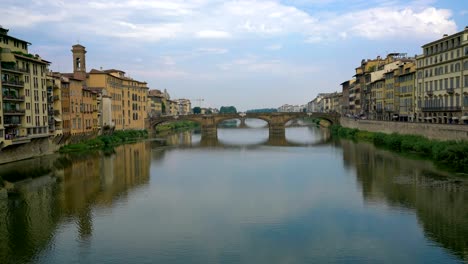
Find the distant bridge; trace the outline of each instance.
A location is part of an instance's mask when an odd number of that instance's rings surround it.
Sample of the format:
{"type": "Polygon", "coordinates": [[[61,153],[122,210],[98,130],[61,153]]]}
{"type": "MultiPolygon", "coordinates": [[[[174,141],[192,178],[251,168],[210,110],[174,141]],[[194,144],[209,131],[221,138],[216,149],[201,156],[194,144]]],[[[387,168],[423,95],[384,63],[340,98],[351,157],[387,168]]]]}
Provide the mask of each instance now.
{"type": "Polygon", "coordinates": [[[226,114],[219,114],[203,115],[199,114],[171,116],[165,116],[150,118],[146,122],[148,126],[147,129],[150,131],[154,131],[156,126],[163,123],[179,121],[192,121],[201,124],[201,131],[202,137],[209,138],[217,138],[217,128],[220,123],[226,120],[234,119],[238,119],[245,124],[245,119],[261,119],[268,123],[270,137],[278,136],[283,137],[285,134],[285,126],[288,121],[300,118],[309,117],[327,120],[332,124],[339,124],[340,120],[340,114],[315,112],[310,113],[298,112],[277,112],[273,113],[248,113],[226,114]]]}

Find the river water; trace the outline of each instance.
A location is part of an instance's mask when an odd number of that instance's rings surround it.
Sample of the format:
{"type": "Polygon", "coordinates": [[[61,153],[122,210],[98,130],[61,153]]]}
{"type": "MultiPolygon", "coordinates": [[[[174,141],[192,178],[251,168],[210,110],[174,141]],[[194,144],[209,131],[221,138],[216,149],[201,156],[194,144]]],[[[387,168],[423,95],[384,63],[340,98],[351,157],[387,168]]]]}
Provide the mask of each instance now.
{"type": "Polygon", "coordinates": [[[55,155],[0,166],[0,175],[52,172],[48,175],[18,183],[19,192],[0,201],[0,263],[329,263],[466,263],[468,259],[468,185],[465,180],[438,170],[428,161],[405,158],[396,154],[375,148],[369,144],[330,139],[328,131],[310,127],[292,127],[286,129],[286,140],[268,141],[268,129],[252,123],[252,128],[219,128],[217,140],[203,141],[198,133],[183,132],[167,136],[167,147],[161,147],[159,141],[148,141],[125,145],[103,153],[72,155],[55,155]]]}

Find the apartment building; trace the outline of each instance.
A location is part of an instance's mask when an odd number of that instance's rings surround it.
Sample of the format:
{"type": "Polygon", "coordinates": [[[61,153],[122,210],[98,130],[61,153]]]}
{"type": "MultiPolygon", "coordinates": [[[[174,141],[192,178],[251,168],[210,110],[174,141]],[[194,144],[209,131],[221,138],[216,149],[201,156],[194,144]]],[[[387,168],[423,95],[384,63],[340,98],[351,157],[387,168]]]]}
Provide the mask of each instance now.
{"type": "Polygon", "coordinates": [[[162,115],[163,114],[162,107],[164,99],[164,95],[160,90],[156,89],[153,89],[148,91],[147,102],[147,111],[148,117],[157,117],[162,115]]]}
{"type": "Polygon", "coordinates": [[[455,123],[466,122],[468,119],[468,26],[464,30],[452,35],[445,35],[440,39],[426,44],[422,46],[423,54],[417,56],[416,91],[416,113],[417,121],[421,122],[438,123],[455,123]]]}
{"type": "Polygon", "coordinates": [[[0,74],[1,78],[0,87],[1,91],[0,98],[1,105],[0,110],[0,144],[1,148],[7,147],[11,145],[29,143],[31,139],[45,137],[49,137],[48,107],[46,82],[49,62],[43,59],[38,55],[33,55],[28,52],[28,48],[31,43],[12,36],[8,34],[9,30],[4,28],[0,27],[0,74]]]}
{"type": "Polygon", "coordinates": [[[176,101],[178,106],[176,107],[178,108],[177,113],[179,115],[187,115],[192,113],[191,102],[190,100],[186,99],[178,99],[174,100],[176,101]]]}
{"type": "Polygon", "coordinates": [[[58,136],[63,135],[62,114],[62,89],[61,91],[62,82],[60,74],[51,72],[48,72],[47,77],[47,89],[48,111],[48,119],[49,131],[50,135],[58,136]]]}

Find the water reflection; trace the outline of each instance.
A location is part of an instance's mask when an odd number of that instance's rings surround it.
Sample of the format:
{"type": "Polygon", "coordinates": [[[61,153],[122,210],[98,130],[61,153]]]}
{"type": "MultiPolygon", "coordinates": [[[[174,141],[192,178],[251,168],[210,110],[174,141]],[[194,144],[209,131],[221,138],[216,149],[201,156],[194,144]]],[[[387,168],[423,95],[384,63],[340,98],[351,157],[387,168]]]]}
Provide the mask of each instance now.
{"type": "Polygon", "coordinates": [[[465,179],[458,179],[449,174],[437,170],[430,161],[415,160],[403,158],[397,154],[377,149],[369,144],[352,142],[343,140],[339,143],[343,150],[343,158],[347,167],[354,170],[365,200],[369,203],[386,204],[394,207],[414,210],[425,233],[430,239],[448,249],[459,256],[462,260],[468,261],[468,185],[465,179]]]}
{"type": "Polygon", "coordinates": [[[286,137],[271,139],[260,129],[247,129],[239,134],[240,129],[221,129],[218,139],[202,140],[199,134],[183,132],[168,136],[165,142],[157,141],[142,142],[118,147],[113,152],[62,156],[58,155],[1,166],[0,174],[21,166],[22,173],[48,167],[50,174],[20,183],[19,193],[6,200],[0,200],[0,263],[114,262],[119,263],[139,262],[182,263],[192,262],[211,263],[360,262],[454,262],[468,259],[468,194],[466,182],[438,170],[428,161],[412,160],[364,144],[345,141],[332,141],[326,131],[306,127],[286,129],[286,137]],[[179,147],[160,147],[166,144],[179,147]]]}
{"type": "MultiPolygon", "coordinates": [[[[76,239],[80,241],[90,240],[93,233],[93,208],[112,208],[116,199],[125,199],[129,190],[148,183],[149,179],[150,149],[148,143],[138,143],[115,148],[115,155],[107,156],[98,153],[82,155],[52,156],[46,158],[24,161],[19,163],[25,168],[34,171],[37,166],[47,166],[53,169],[53,173],[48,176],[33,179],[18,183],[19,189],[18,194],[6,200],[0,200],[0,257],[1,263],[27,263],[35,261],[41,251],[50,249],[53,245],[54,235],[63,223],[75,223],[78,233],[76,239]]],[[[8,164],[7,168],[16,164],[8,164]]]]}

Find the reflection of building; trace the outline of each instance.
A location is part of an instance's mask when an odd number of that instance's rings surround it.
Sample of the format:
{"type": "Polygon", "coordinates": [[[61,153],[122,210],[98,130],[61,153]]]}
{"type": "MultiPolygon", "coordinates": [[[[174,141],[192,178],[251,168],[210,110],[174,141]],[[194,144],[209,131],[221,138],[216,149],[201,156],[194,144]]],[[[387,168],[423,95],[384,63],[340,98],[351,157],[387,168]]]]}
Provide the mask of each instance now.
{"type": "Polygon", "coordinates": [[[47,87],[46,82],[49,62],[44,60],[38,55],[29,54],[28,50],[29,42],[8,35],[8,30],[0,27],[0,73],[1,79],[0,88],[1,92],[0,97],[0,143],[2,148],[12,145],[28,143],[34,138],[47,138],[49,135],[49,129],[47,87]]]}
{"type": "Polygon", "coordinates": [[[466,190],[445,175],[440,175],[433,167],[432,163],[428,161],[412,160],[402,157],[397,154],[377,149],[373,146],[365,143],[356,143],[348,141],[341,141],[345,166],[355,168],[356,176],[361,188],[365,200],[375,203],[385,203],[398,208],[407,208],[415,210],[419,222],[424,229],[426,235],[464,260],[468,261],[468,227],[466,223],[466,213],[468,209],[466,190]]]}

